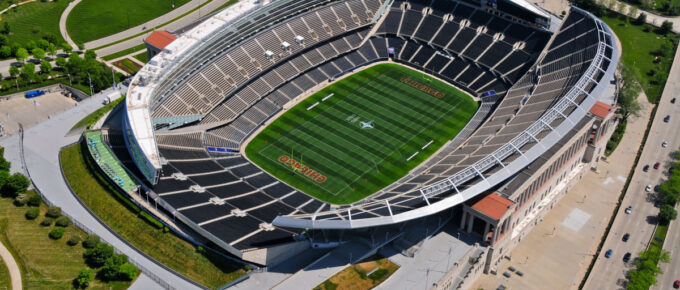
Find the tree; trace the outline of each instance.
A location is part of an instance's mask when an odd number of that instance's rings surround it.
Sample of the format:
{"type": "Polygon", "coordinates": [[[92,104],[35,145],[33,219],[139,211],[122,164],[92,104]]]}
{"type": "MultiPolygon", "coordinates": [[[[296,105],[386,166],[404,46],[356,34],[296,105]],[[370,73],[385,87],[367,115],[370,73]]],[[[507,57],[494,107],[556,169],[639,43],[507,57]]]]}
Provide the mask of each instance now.
{"type": "Polygon", "coordinates": [[[20,48],[16,51],[15,56],[17,61],[19,62],[23,62],[29,56],[28,51],[24,48],[20,48]]]}
{"type": "Polygon", "coordinates": [[[673,23],[667,20],[665,20],[659,29],[659,33],[664,35],[668,33],[672,32],[673,27],[673,23]]]}
{"type": "Polygon", "coordinates": [[[139,272],[138,268],[135,266],[131,264],[124,264],[120,266],[119,273],[119,279],[124,280],[130,281],[134,280],[137,276],[139,272]]]}
{"type": "Polygon", "coordinates": [[[11,77],[14,78],[18,75],[20,74],[20,69],[16,66],[10,66],[9,71],[11,77]]]}
{"type": "Polygon", "coordinates": [[[127,256],[120,254],[122,255],[114,255],[107,259],[99,273],[100,277],[105,281],[118,280],[119,276],[120,267],[127,262],[127,256]]]}
{"type": "Polygon", "coordinates": [[[113,256],[113,248],[109,245],[99,242],[95,247],[86,251],[84,255],[87,264],[94,268],[99,268],[105,264],[106,260],[113,256]]]}
{"type": "Polygon", "coordinates": [[[22,79],[29,83],[35,80],[36,80],[35,64],[31,62],[28,62],[22,67],[21,74],[22,79]]]}
{"type": "Polygon", "coordinates": [[[50,238],[57,240],[62,238],[66,230],[62,227],[54,227],[50,232],[49,234],[48,234],[50,238]]]}
{"type": "Polygon", "coordinates": [[[75,288],[78,289],[83,289],[88,287],[93,278],[93,271],[90,269],[84,269],[79,272],[78,276],[74,279],[73,283],[75,288]]]}
{"type": "Polygon", "coordinates": [[[8,171],[4,170],[0,170],[0,189],[4,186],[10,177],[10,175],[8,171]]]}
{"type": "Polygon", "coordinates": [[[625,15],[626,7],[625,3],[621,2],[618,2],[617,5],[617,11],[620,13],[625,15]]]}
{"type": "Polygon", "coordinates": [[[85,53],[85,60],[92,60],[96,59],[96,53],[92,50],[87,50],[85,53]]]}
{"type": "Polygon", "coordinates": [[[631,18],[636,18],[636,16],[638,16],[639,11],[637,7],[631,5],[628,10],[628,16],[631,18]]]}
{"type": "Polygon", "coordinates": [[[676,219],[677,217],[677,212],[673,206],[666,204],[660,208],[660,210],[658,216],[660,223],[664,224],[668,224],[671,221],[676,219]]]}
{"type": "Polygon", "coordinates": [[[638,97],[641,91],[641,88],[637,82],[636,82],[631,73],[624,65],[620,67],[622,78],[622,82],[623,84],[618,93],[617,100],[618,106],[618,110],[621,115],[623,120],[627,120],[629,117],[634,116],[636,117],[640,115],[641,107],[637,100],[638,97]]]}
{"type": "Polygon", "coordinates": [[[25,47],[28,51],[32,51],[33,49],[37,47],[37,45],[35,41],[31,40],[25,43],[25,47]]]}
{"type": "Polygon", "coordinates": [[[62,43],[60,46],[64,52],[68,53],[69,55],[72,51],[73,49],[72,45],[71,47],[68,43],[62,43]]]}
{"type": "Polygon", "coordinates": [[[37,43],[37,47],[42,48],[40,49],[46,50],[49,46],[49,44],[51,43],[44,39],[40,39],[37,43]]]}
{"type": "Polygon", "coordinates": [[[48,55],[53,58],[57,55],[57,50],[58,52],[57,46],[52,43],[50,43],[47,48],[46,50],[48,55]]]}
{"type": "Polygon", "coordinates": [[[9,22],[5,21],[7,22],[4,22],[2,33],[8,35],[6,34],[10,34],[10,27],[11,29],[9,22]]]}
{"type": "Polygon", "coordinates": [[[50,74],[52,70],[52,66],[49,61],[45,60],[43,60],[40,64],[40,70],[41,74],[50,74]]]}
{"type": "Polygon", "coordinates": [[[62,67],[60,68],[64,68],[65,67],[67,62],[65,58],[63,57],[57,57],[55,62],[57,66],[62,67]]]}
{"type": "Polygon", "coordinates": [[[4,46],[9,44],[9,38],[5,35],[0,35],[0,46],[4,46]]]}
{"type": "Polygon", "coordinates": [[[46,54],[44,50],[40,48],[34,48],[31,52],[34,57],[35,58],[39,60],[44,59],[46,54]]]}
{"type": "Polygon", "coordinates": [[[5,45],[5,46],[0,47],[0,57],[3,58],[7,58],[11,57],[12,53],[11,49],[9,46],[5,45]]]}
{"type": "Polygon", "coordinates": [[[4,185],[3,184],[2,191],[3,195],[8,196],[13,198],[20,194],[24,193],[30,184],[30,180],[20,173],[14,173],[9,177],[4,185]]]}

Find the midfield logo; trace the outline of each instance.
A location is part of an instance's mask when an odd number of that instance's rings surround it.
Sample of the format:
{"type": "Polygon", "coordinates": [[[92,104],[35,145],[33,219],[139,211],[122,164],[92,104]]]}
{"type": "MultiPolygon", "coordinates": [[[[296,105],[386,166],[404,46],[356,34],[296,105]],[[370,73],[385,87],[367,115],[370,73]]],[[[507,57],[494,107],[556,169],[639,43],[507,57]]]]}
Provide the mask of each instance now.
{"type": "Polygon", "coordinates": [[[434,89],[426,85],[411,79],[408,77],[404,77],[400,79],[402,82],[420,90],[438,98],[442,98],[446,95],[444,93],[434,89]]]}

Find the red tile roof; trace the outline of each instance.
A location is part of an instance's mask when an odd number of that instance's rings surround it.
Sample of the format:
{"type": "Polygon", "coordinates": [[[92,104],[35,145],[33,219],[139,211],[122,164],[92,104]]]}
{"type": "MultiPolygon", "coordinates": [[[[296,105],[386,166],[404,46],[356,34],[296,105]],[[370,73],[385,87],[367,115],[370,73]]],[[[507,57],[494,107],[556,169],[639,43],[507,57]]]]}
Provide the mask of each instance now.
{"type": "Polygon", "coordinates": [[[612,109],[612,106],[606,104],[598,101],[595,105],[591,108],[590,113],[603,119],[607,116],[612,109]]]}
{"type": "Polygon", "coordinates": [[[158,30],[153,32],[150,36],[145,39],[145,42],[158,48],[162,50],[163,49],[177,38],[176,36],[166,31],[162,30],[158,30]]]}
{"type": "Polygon", "coordinates": [[[515,204],[515,203],[501,196],[496,193],[492,193],[481,199],[471,206],[474,209],[496,220],[500,220],[509,208],[511,206],[515,204]]]}

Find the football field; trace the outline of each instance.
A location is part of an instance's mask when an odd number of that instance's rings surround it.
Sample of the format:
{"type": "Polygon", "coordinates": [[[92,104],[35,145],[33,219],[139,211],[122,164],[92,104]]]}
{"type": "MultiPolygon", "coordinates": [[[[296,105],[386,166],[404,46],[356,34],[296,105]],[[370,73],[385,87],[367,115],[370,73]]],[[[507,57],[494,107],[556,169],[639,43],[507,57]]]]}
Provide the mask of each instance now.
{"type": "Polygon", "coordinates": [[[477,110],[477,103],[465,93],[443,82],[426,76],[422,73],[396,64],[379,64],[342,79],[314,94],[292,108],[270,124],[247,145],[246,154],[252,161],[273,175],[305,193],[334,204],[345,204],[359,200],[398,180],[453,138],[467,123],[477,110]]]}

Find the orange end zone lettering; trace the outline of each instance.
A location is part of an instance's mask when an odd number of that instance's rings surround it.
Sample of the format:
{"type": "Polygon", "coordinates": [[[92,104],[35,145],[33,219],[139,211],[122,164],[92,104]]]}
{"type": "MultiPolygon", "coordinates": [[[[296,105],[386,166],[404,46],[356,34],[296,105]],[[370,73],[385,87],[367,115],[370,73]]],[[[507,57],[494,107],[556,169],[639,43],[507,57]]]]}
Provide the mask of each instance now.
{"type": "Polygon", "coordinates": [[[303,175],[319,183],[323,183],[328,179],[323,175],[317,172],[303,164],[293,159],[286,155],[281,155],[278,159],[280,162],[292,167],[294,171],[298,172],[303,175]]]}

